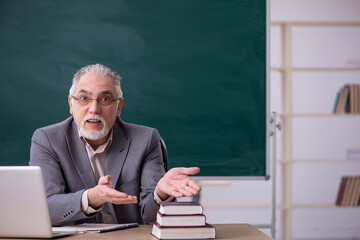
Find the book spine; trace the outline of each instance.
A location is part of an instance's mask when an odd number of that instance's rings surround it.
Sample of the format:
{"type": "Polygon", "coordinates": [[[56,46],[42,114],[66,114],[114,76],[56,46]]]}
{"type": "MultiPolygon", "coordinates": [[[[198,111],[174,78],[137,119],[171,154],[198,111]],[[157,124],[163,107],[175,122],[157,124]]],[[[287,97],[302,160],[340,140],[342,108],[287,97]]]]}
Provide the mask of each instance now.
{"type": "Polygon", "coordinates": [[[336,95],[336,97],[333,109],[333,113],[336,114],[336,111],[338,104],[341,91],[338,91],[336,95]]]}
{"type": "Polygon", "coordinates": [[[356,86],[356,105],[357,109],[356,113],[360,113],[360,86],[358,83],[356,86]]]}
{"type": "Polygon", "coordinates": [[[346,177],[342,177],[338,192],[337,198],[336,200],[336,204],[337,206],[341,206],[342,201],[344,194],[346,183],[347,178],[346,177]]]}
{"type": "Polygon", "coordinates": [[[349,113],[350,111],[350,86],[351,85],[347,84],[345,86],[347,93],[347,95],[345,100],[346,102],[345,101],[344,111],[345,113],[349,113]]]}
{"type": "Polygon", "coordinates": [[[355,113],[356,110],[355,107],[356,98],[355,93],[355,84],[351,84],[350,87],[350,113],[355,113]]]}
{"type": "Polygon", "coordinates": [[[351,206],[353,206],[354,207],[358,205],[358,201],[360,193],[360,177],[356,177],[354,181],[355,182],[354,184],[354,188],[351,201],[351,206]]]}
{"type": "Polygon", "coordinates": [[[345,177],[346,181],[345,179],[345,187],[343,195],[341,202],[341,205],[339,206],[346,206],[347,202],[348,195],[350,182],[350,178],[349,177],[345,177]]]}
{"type": "Polygon", "coordinates": [[[336,109],[336,114],[341,114],[342,112],[342,108],[341,110],[344,100],[345,102],[345,94],[344,89],[343,87],[340,91],[339,98],[336,109]]]}

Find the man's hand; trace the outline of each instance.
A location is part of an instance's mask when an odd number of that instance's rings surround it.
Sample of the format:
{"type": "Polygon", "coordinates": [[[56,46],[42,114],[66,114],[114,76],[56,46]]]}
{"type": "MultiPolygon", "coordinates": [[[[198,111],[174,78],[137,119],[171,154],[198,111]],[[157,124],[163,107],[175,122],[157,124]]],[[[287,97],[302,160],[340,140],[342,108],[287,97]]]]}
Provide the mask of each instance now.
{"type": "Polygon", "coordinates": [[[93,188],[89,189],[88,194],[89,206],[90,206],[95,209],[102,205],[106,202],[110,202],[116,204],[124,204],[137,203],[137,197],[128,195],[126,193],[120,192],[111,188],[111,178],[109,175],[102,177],[99,180],[98,185],[93,188]]]}
{"type": "Polygon", "coordinates": [[[177,198],[182,197],[190,197],[197,194],[202,189],[196,182],[191,179],[188,175],[194,175],[200,172],[200,169],[197,167],[192,167],[190,168],[173,168],[168,171],[160,180],[157,185],[155,190],[157,194],[162,200],[166,200],[170,195],[177,198]]]}

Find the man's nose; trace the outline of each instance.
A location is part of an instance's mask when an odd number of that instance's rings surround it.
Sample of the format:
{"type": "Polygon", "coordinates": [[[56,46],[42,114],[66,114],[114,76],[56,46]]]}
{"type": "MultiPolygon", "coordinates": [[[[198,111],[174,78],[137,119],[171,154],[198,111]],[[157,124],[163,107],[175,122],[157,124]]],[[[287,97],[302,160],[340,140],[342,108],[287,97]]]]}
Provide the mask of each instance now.
{"type": "Polygon", "coordinates": [[[91,99],[89,108],[89,112],[92,113],[99,113],[100,111],[100,104],[99,104],[97,99],[91,99]]]}

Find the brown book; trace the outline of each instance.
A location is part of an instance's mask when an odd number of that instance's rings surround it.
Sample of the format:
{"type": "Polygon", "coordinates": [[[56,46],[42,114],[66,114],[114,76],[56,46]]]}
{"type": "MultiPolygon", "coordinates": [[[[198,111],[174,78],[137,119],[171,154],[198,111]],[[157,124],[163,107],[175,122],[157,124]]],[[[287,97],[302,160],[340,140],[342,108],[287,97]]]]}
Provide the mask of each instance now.
{"type": "Polygon", "coordinates": [[[355,183],[356,178],[354,177],[349,177],[348,184],[349,185],[347,195],[345,199],[346,200],[345,205],[346,206],[351,206],[351,201],[354,193],[355,183]]]}
{"type": "Polygon", "coordinates": [[[358,86],[357,84],[353,84],[353,87],[354,91],[353,89],[354,94],[353,99],[353,113],[358,113],[359,108],[358,104],[359,106],[358,101],[358,86]]]}
{"type": "Polygon", "coordinates": [[[350,194],[348,202],[348,206],[353,206],[353,201],[355,197],[356,180],[356,178],[354,177],[352,177],[351,183],[352,182],[350,190],[350,194]]]}
{"type": "Polygon", "coordinates": [[[355,177],[354,184],[354,188],[352,196],[350,205],[352,206],[356,206],[358,205],[358,201],[360,196],[360,177],[358,176],[359,177],[355,177]]]}
{"type": "Polygon", "coordinates": [[[356,107],[355,105],[356,109],[356,113],[360,113],[360,85],[358,84],[356,84],[356,107]]]}
{"type": "Polygon", "coordinates": [[[356,108],[355,104],[356,102],[356,88],[355,84],[351,84],[350,87],[350,113],[354,113],[356,112],[356,108]]]}
{"type": "Polygon", "coordinates": [[[335,112],[337,114],[341,114],[342,112],[345,100],[345,88],[342,88],[340,91],[339,97],[337,105],[335,112]]]}
{"type": "Polygon", "coordinates": [[[340,98],[341,90],[339,90],[336,95],[335,102],[333,109],[333,113],[336,114],[336,110],[338,106],[339,98],[340,98]]]}
{"type": "Polygon", "coordinates": [[[348,103],[349,95],[349,91],[350,91],[348,86],[345,86],[341,91],[340,99],[339,102],[338,106],[337,113],[342,114],[344,114],[346,111],[346,106],[348,103]]]}
{"type": "Polygon", "coordinates": [[[349,177],[345,177],[346,179],[345,187],[343,197],[341,202],[341,206],[347,206],[349,197],[350,186],[351,178],[349,177]]]}
{"type": "Polygon", "coordinates": [[[345,102],[343,108],[344,106],[344,113],[349,113],[350,103],[350,85],[346,84],[345,86],[346,92],[345,102]]]}
{"type": "Polygon", "coordinates": [[[336,204],[337,206],[341,206],[344,195],[345,188],[347,179],[347,177],[342,177],[339,187],[338,193],[337,195],[336,204]]]}

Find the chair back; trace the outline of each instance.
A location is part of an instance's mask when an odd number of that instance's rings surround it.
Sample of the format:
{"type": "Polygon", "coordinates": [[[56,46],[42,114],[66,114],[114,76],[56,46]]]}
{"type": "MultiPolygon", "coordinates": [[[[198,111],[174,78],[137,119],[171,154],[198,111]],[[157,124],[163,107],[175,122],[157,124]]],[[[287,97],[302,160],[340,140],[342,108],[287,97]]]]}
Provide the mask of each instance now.
{"type": "Polygon", "coordinates": [[[168,170],[168,158],[166,146],[164,141],[163,140],[162,138],[160,141],[161,142],[161,146],[163,158],[164,166],[166,173],[168,170]]]}

